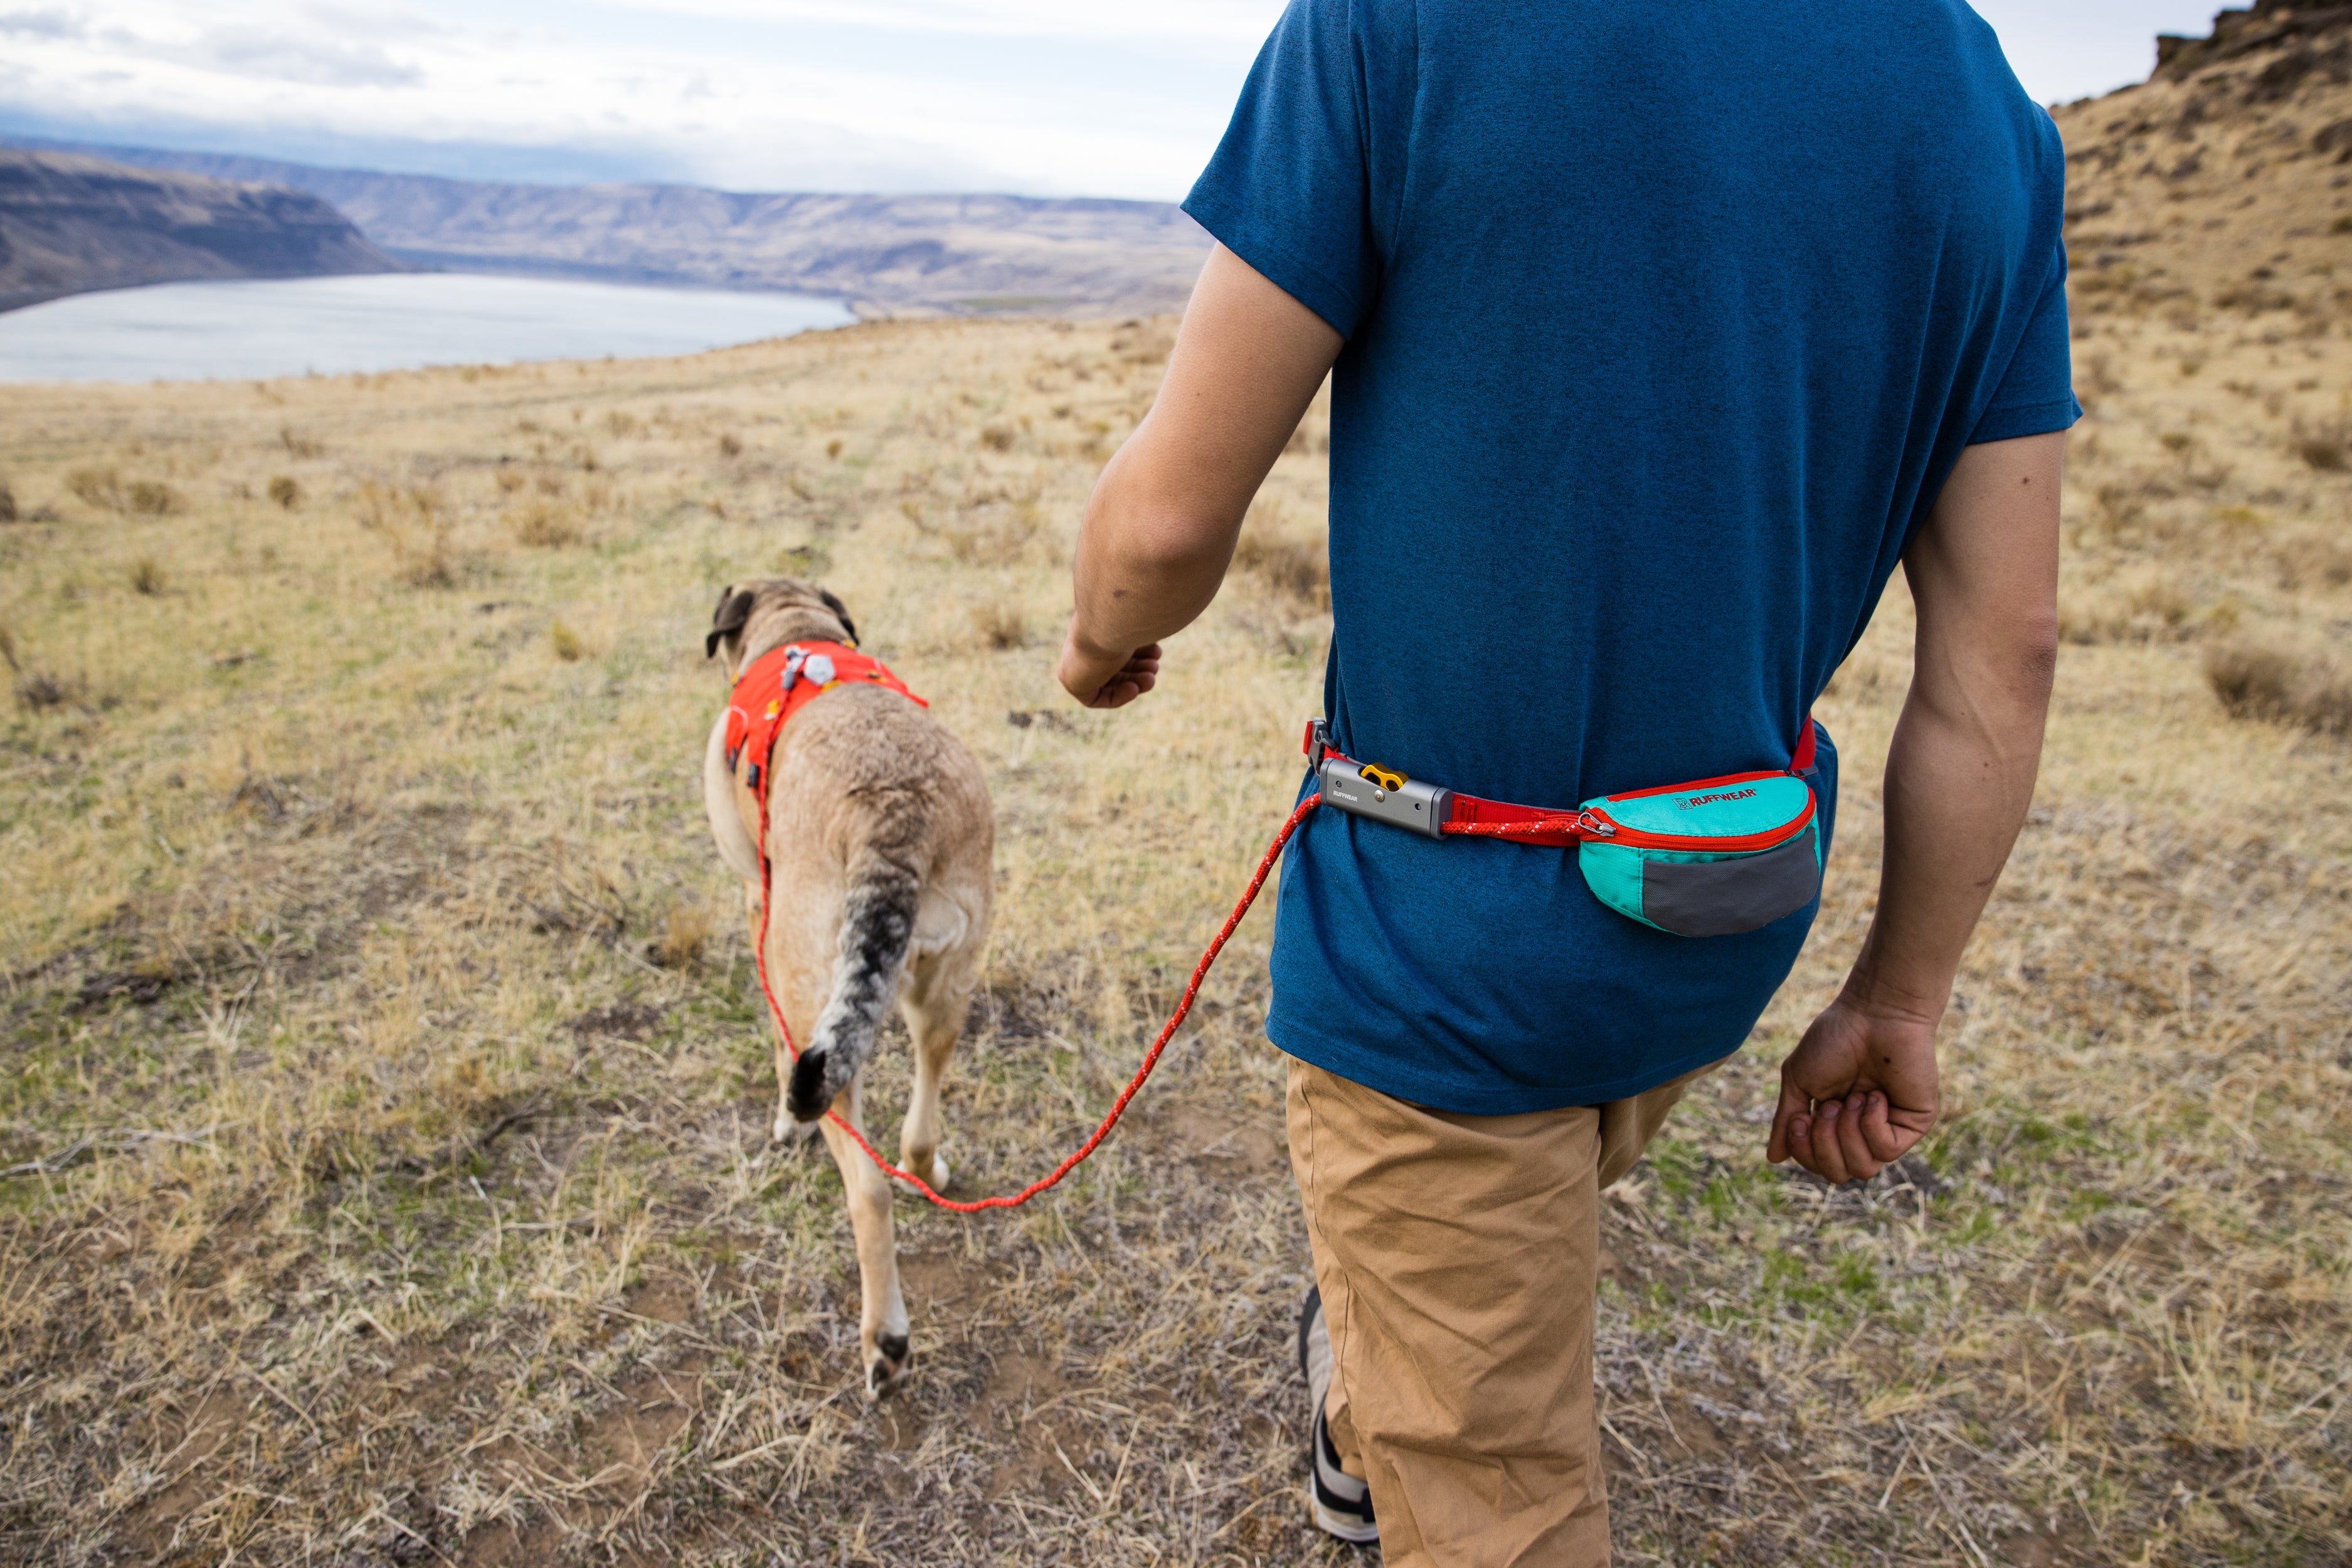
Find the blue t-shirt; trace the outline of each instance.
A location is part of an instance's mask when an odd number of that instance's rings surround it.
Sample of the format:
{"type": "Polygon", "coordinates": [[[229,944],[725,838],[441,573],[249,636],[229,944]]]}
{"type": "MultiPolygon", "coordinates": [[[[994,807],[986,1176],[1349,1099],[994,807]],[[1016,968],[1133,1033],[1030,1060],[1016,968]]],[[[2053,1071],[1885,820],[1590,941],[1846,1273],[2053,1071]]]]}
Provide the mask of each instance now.
{"type": "MultiPolygon", "coordinates": [[[[1294,0],[1254,67],[1226,135],[1184,207],[1222,242],[1347,339],[1333,374],[1329,531],[1334,632],[1326,689],[1335,743],[1350,755],[1477,795],[1538,805],[1788,763],[1809,708],[1864,628],[1885,582],[1965,446],[2072,426],[2060,135],[2009,70],[1992,31],[1959,0],[1638,5],[1599,0],[1294,0]]],[[[1293,841],[1280,883],[1268,1034],[1282,1049],[1390,1095],[1444,1110],[1488,1115],[1601,1102],[1634,1094],[1736,1050],[1795,961],[1814,909],[1747,934],[1689,939],[1643,927],[1597,901],[1568,851],[1456,837],[1438,841],[1324,810],[1293,841]]],[[[1816,789],[1834,805],[1835,752],[1824,747],[1816,789]]]]}

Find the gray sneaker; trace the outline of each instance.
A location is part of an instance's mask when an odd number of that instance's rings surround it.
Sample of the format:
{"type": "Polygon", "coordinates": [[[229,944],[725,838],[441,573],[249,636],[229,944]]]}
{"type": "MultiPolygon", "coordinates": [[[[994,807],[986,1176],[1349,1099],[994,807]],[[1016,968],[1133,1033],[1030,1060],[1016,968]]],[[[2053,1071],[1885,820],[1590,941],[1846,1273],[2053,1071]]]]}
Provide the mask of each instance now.
{"type": "Polygon", "coordinates": [[[1378,1543],[1379,1532],[1367,1482],[1346,1473],[1327,1429],[1325,1405],[1332,1375],[1333,1357],[1318,1286],[1310,1289],[1303,1303],[1298,1328],[1298,1352],[1301,1370],[1308,1386],[1312,1411],[1310,1444],[1310,1500],[1315,1524],[1336,1538],[1360,1546],[1378,1543]]]}

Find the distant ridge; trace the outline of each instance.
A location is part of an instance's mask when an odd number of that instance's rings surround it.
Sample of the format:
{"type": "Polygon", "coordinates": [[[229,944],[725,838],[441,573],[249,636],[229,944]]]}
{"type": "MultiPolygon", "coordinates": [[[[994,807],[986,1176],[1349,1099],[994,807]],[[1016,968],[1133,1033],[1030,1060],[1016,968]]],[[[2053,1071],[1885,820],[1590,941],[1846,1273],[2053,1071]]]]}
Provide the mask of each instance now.
{"type": "Polygon", "coordinates": [[[1143,313],[1181,309],[1210,247],[1209,236],[1171,204],[1102,199],[1046,199],[998,195],[741,194],[674,184],[541,185],[334,169],[226,154],[1,140],[14,144],[68,147],[128,163],[291,186],[332,203],[383,250],[414,266],[732,289],[785,289],[839,298],[866,317],[1010,313],[1143,313]]]}
{"type": "Polygon", "coordinates": [[[408,269],[373,246],[326,200],[280,184],[243,183],[134,168],[74,153],[0,150],[0,311],[82,291],[167,281],[387,272],[408,269]]]}

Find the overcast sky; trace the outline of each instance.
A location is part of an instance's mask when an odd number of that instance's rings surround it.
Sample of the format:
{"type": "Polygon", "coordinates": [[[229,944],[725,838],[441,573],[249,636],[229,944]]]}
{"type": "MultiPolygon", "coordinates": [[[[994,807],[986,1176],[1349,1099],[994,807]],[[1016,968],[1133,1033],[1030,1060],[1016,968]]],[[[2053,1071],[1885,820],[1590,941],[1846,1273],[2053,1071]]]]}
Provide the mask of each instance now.
{"type": "MultiPolygon", "coordinates": [[[[319,163],[515,179],[668,179],[743,189],[981,189],[1173,199],[1181,196],[1215,143],[1242,79],[1282,0],[0,0],[0,132],[261,154],[319,163]]],[[[2217,0],[1977,0],[2028,89],[2044,101],[2069,100],[2145,79],[2158,32],[2206,33],[2217,0]]]]}

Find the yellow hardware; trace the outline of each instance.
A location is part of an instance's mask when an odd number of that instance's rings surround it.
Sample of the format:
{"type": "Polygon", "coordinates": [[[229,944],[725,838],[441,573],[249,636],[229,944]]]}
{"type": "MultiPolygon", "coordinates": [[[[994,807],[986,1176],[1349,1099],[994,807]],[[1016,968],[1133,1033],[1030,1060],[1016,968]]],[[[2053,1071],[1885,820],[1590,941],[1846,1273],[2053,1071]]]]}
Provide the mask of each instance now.
{"type": "Polygon", "coordinates": [[[1402,788],[1407,782],[1405,775],[1373,764],[1364,764],[1360,771],[1360,776],[1371,782],[1383,790],[1392,793],[1402,788]]]}

